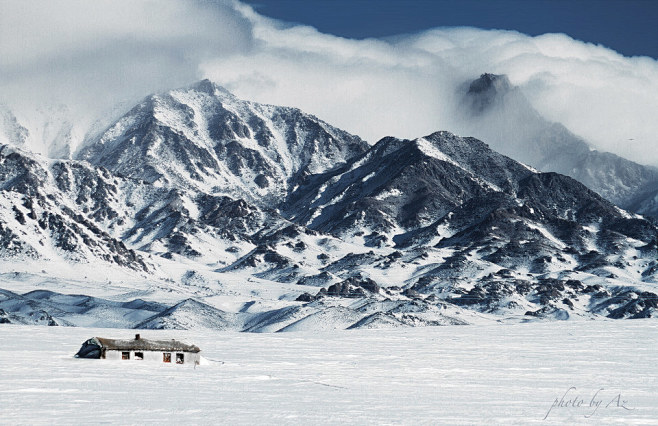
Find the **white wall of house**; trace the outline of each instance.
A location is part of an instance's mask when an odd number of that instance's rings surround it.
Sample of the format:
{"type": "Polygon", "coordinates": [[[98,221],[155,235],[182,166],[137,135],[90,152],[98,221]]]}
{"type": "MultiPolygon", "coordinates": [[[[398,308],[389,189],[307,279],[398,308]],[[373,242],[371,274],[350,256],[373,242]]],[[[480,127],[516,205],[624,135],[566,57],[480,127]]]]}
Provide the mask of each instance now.
{"type": "MultiPolygon", "coordinates": [[[[166,351],[128,351],[106,350],[106,360],[117,360],[127,362],[154,362],[163,363],[163,353],[166,351]],[[122,352],[130,352],[130,360],[122,360],[122,352]],[[143,360],[138,360],[135,355],[135,352],[141,352],[143,355],[143,360]]],[[[183,354],[184,364],[188,364],[193,365],[200,362],[200,353],[184,352],[166,352],[171,354],[171,364],[176,364],[176,354],[183,354]]]]}

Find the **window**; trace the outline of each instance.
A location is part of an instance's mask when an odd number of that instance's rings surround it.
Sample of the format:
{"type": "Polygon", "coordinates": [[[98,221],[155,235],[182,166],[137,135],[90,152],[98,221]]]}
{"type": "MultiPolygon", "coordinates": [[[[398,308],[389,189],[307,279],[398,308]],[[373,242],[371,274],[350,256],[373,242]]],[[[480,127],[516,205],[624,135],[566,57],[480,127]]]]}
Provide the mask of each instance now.
{"type": "Polygon", "coordinates": [[[144,355],[143,352],[135,352],[135,356],[134,354],[135,360],[142,360],[144,359],[144,355]]]}
{"type": "Polygon", "coordinates": [[[184,354],[182,353],[176,353],[176,363],[179,364],[183,364],[184,362],[184,354]]]}
{"type": "Polygon", "coordinates": [[[171,353],[163,353],[163,362],[166,363],[171,363],[171,353]]]}
{"type": "Polygon", "coordinates": [[[122,360],[129,360],[130,358],[130,352],[122,352],[122,360]]]}

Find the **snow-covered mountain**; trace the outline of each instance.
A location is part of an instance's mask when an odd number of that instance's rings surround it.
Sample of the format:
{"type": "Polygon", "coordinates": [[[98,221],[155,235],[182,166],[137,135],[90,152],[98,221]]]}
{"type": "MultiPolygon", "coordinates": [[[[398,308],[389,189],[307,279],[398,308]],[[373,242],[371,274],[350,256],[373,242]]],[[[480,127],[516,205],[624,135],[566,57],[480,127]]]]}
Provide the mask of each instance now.
{"type": "Polygon", "coordinates": [[[369,152],[343,168],[322,177],[291,195],[291,211],[308,211],[304,214],[290,218],[315,229],[334,233],[346,239],[362,239],[365,245],[390,248],[397,251],[389,254],[370,253],[342,266],[338,261],[323,270],[342,275],[356,264],[382,269],[413,268],[396,284],[424,295],[450,295],[452,303],[483,303],[493,310],[524,306],[538,309],[570,307],[572,297],[564,293],[566,281],[574,280],[577,294],[587,288],[579,280],[586,276],[652,283],[656,281],[656,228],[651,222],[623,211],[573,179],[554,173],[537,173],[510,159],[494,152],[485,144],[473,138],[460,138],[446,132],[440,132],[411,142],[390,138],[381,141],[369,152]],[[548,280],[555,304],[542,296],[543,280],[548,280]],[[476,302],[473,290],[479,288],[476,302]],[[457,295],[464,290],[467,297],[457,295]]]}
{"type": "Polygon", "coordinates": [[[520,179],[533,172],[525,166],[490,150],[480,140],[459,138],[447,132],[438,132],[429,136],[412,141],[386,138],[377,143],[370,151],[354,161],[347,167],[310,179],[291,194],[286,212],[293,214],[292,219],[319,230],[339,233],[347,229],[372,232],[372,239],[389,241],[396,232],[413,230],[430,224],[443,217],[456,207],[477,196],[504,190],[513,191],[520,179]]]}
{"type": "Polygon", "coordinates": [[[298,110],[243,101],[208,80],[192,86],[149,97],[84,145],[73,160],[49,159],[14,146],[0,145],[0,250],[7,273],[1,275],[0,321],[10,322],[154,328],[215,328],[257,332],[320,329],[456,324],[501,320],[523,321],[541,318],[650,317],[657,310],[655,289],[658,278],[658,229],[653,223],[621,209],[573,179],[556,173],[541,173],[495,151],[478,139],[439,132],[412,141],[387,137],[370,147],[362,140],[298,110]],[[61,271],[74,266],[80,273],[61,271]]]}
{"type": "Polygon", "coordinates": [[[218,194],[240,197],[248,201],[267,199],[276,203],[289,192],[291,181],[305,175],[319,173],[334,167],[365,151],[368,145],[358,137],[349,134],[297,109],[272,106],[243,101],[207,79],[187,88],[149,97],[130,111],[84,148],[77,157],[106,168],[117,175],[143,180],[157,186],[177,187],[213,195],[218,194]]]}
{"type": "Polygon", "coordinates": [[[462,124],[457,127],[460,132],[469,134],[487,141],[493,149],[540,170],[556,172],[573,177],[609,200],[626,209],[642,214],[658,217],[658,204],[656,200],[658,189],[658,169],[648,166],[644,166],[610,153],[595,150],[586,141],[572,133],[561,124],[548,121],[534,109],[519,88],[513,86],[505,75],[484,74],[461,88],[463,98],[460,110],[462,124]]]}

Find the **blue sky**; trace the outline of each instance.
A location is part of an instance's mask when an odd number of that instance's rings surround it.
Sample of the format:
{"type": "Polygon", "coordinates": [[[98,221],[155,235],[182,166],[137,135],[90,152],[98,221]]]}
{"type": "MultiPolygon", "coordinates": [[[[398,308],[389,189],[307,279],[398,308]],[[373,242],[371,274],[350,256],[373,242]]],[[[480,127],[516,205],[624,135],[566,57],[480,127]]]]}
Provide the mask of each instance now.
{"type": "Polygon", "coordinates": [[[530,35],[549,33],[565,33],[573,38],[606,46],[626,56],[643,55],[658,58],[658,0],[244,0],[261,14],[281,20],[313,26],[322,32],[350,38],[382,37],[419,31],[434,27],[451,26],[470,26],[487,29],[499,29],[514,30],[530,35]]]}

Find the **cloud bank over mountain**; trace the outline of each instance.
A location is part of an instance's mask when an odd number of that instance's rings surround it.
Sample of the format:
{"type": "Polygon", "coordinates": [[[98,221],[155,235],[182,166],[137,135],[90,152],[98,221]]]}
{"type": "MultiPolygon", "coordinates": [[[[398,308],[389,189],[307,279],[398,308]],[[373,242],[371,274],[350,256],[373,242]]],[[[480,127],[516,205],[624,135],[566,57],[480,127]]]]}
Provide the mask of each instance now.
{"type": "Polygon", "coordinates": [[[65,0],[56,2],[8,0],[0,3],[0,98],[20,111],[56,104],[66,105],[74,114],[88,115],[92,120],[118,103],[130,104],[155,91],[162,91],[193,82],[201,77],[199,64],[211,58],[222,57],[238,52],[247,52],[252,44],[251,25],[229,4],[213,2],[166,0],[162,1],[100,0],[91,2],[82,0],[65,0]]]}
{"type": "Polygon", "coordinates": [[[269,103],[296,106],[373,142],[386,135],[412,138],[440,129],[454,130],[457,125],[455,114],[459,86],[485,72],[508,75],[512,84],[519,86],[534,107],[548,119],[560,122],[602,150],[608,150],[644,164],[658,165],[658,151],[655,146],[658,129],[658,61],[648,57],[625,57],[605,47],[581,42],[559,33],[532,37],[513,31],[498,31],[469,28],[442,28],[385,39],[351,40],[320,33],[311,27],[289,24],[263,17],[248,6],[237,2],[205,1],[86,2],[70,0],[56,3],[11,1],[0,3],[0,98],[14,108],[27,111],[32,107],[55,102],[69,105],[73,114],[93,116],[120,102],[132,102],[152,92],[182,85],[203,77],[211,78],[243,98],[269,103]]]}

